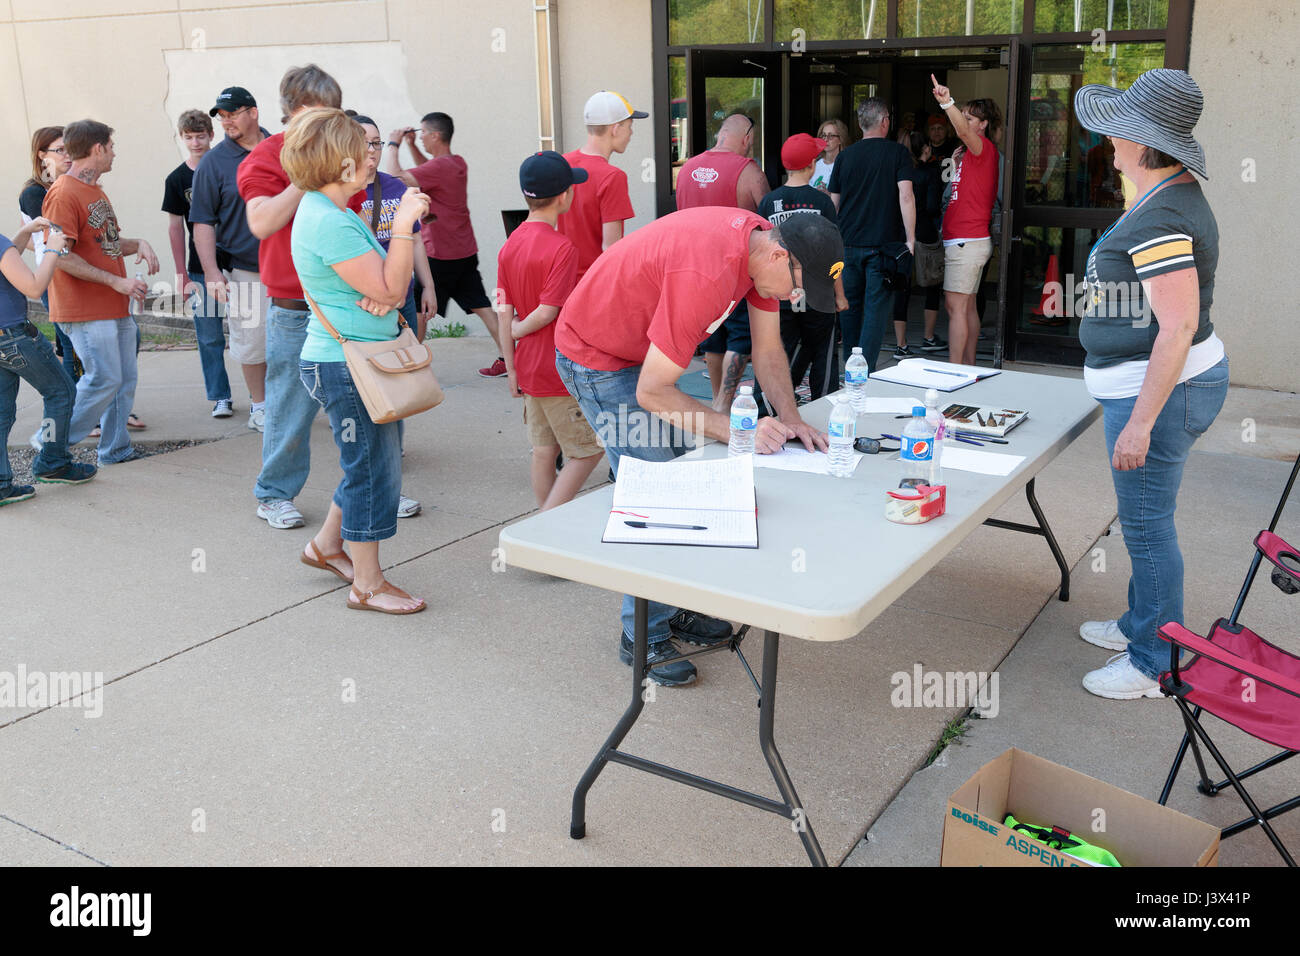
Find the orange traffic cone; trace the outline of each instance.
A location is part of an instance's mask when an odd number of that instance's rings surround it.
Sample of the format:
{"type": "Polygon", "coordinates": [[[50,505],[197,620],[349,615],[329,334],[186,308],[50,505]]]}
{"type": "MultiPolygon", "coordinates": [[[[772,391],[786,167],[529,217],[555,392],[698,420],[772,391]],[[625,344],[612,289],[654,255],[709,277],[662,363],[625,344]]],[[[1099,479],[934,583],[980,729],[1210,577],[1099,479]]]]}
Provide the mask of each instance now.
{"type": "Polygon", "coordinates": [[[1045,307],[1052,296],[1048,288],[1054,284],[1059,288],[1059,279],[1060,281],[1058,258],[1057,254],[1052,254],[1049,258],[1044,284],[1039,305],[1032,311],[1033,315],[1041,316],[1045,315],[1045,307]]]}

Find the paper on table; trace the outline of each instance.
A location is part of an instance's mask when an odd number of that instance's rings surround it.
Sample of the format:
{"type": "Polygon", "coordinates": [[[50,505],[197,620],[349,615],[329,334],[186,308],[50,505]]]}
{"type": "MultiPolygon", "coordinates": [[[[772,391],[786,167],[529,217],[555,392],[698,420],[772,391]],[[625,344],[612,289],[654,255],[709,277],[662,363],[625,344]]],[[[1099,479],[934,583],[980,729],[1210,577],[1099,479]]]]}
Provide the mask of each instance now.
{"type": "MultiPolygon", "coordinates": [[[[810,452],[800,445],[786,445],[778,452],[767,455],[754,455],[754,467],[760,467],[815,474],[829,475],[829,455],[825,452],[810,452]]],[[[853,455],[852,469],[856,469],[857,465],[864,455],[855,451],[853,455]]]]}
{"type": "Polygon", "coordinates": [[[866,396],[867,407],[864,412],[859,414],[911,414],[913,408],[917,403],[914,398],[902,397],[880,397],[866,396]]]}
{"type": "Polygon", "coordinates": [[[945,441],[941,461],[942,467],[988,475],[1004,477],[1010,474],[1025,460],[1024,456],[1008,455],[958,447],[956,442],[945,441]]]}
{"type": "Polygon", "coordinates": [[[714,460],[655,463],[624,456],[620,463],[613,501],[614,507],[665,508],[688,508],[748,511],[752,514],[754,506],[751,456],[741,456],[714,460]]]}

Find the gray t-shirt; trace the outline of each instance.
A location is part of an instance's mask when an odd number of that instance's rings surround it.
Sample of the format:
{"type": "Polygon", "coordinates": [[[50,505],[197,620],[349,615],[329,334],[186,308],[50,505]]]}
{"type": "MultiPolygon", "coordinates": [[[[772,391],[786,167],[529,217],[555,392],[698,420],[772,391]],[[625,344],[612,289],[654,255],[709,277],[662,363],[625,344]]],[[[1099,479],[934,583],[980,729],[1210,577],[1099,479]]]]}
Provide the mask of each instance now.
{"type": "Polygon", "coordinates": [[[1200,305],[1198,326],[1192,344],[1203,342],[1213,331],[1210,315],[1219,242],[1217,223],[1198,182],[1166,185],[1121,221],[1092,248],[1088,258],[1086,309],[1079,330],[1080,343],[1087,351],[1085,363],[1090,368],[1107,368],[1124,362],[1148,360],[1159,328],[1157,319],[1151,311],[1140,281],[1191,267],[1197,270],[1200,305]]]}
{"type": "Polygon", "coordinates": [[[236,178],[239,165],[250,152],[228,139],[224,139],[204,155],[194,173],[190,199],[189,222],[210,225],[215,228],[219,264],[223,268],[234,268],[257,272],[259,267],[259,240],[252,234],[247,222],[245,204],[238,191],[236,178]]]}

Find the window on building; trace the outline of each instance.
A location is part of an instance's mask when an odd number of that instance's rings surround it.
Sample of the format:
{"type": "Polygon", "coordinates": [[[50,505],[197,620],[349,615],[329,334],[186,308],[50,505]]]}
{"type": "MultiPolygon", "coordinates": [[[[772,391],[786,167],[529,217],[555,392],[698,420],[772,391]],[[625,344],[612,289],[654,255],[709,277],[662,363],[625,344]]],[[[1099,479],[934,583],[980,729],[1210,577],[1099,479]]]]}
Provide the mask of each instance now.
{"type": "Polygon", "coordinates": [[[1091,32],[1095,30],[1162,30],[1166,28],[1168,16],[1168,0],[1044,0],[1036,0],[1033,25],[1035,32],[1091,32]]]}
{"type": "Polygon", "coordinates": [[[668,0],[669,20],[669,46],[675,46],[764,42],[764,0],[668,0]]]}
{"type": "Polygon", "coordinates": [[[905,37],[960,36],[1019,33],[1022,28],[1023,0],[898,0],[898,36],[905,37]]]}
{"type": "Polygon", "coordinates": [[[809,41],[884,38],[886,34],[888,0],[775,0],[774,15],[774,39],[778,42],[792,42],[798,39],[809,41]]]}

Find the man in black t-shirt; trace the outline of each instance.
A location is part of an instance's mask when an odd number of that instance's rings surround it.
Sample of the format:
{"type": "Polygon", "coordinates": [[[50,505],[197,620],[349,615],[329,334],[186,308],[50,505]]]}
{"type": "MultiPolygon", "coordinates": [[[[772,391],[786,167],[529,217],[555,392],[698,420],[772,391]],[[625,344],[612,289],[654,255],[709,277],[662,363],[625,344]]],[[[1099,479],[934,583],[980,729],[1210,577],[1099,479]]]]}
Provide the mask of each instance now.
{"type": "Polygon", "coordinates": [[[233,415],[232,394],[224,362],[225,340],[220,306],[207,290],[202,265],[195,247],[189,218],[194,171],[211,146],[213,128],[210,117],[202,110],[192,109],[182,114],[178,123],[178,129],[187,151],[187,158],[166,177],[161,210],[169,214],[169,238],[176,269],[175,288],[185,304],[185,310],[193,316],[207,399],[215,404],[211,415],[220,419],[233,415]]]}
{"type": "Polygon", "coordinates": [[[890,138],[889,106],[880,98],[870,97],[857,108],[863,139],[842,151],[833,169],[828,189],[839,213],[839,225],[845,246],[845,262],[842,281],[849,308],[840,315],[843,356],[846,362],[855,346],[861,346],[870,371],[875,370],[885,329],[893,313],[893,292],[884,286],[887,273],[911,274],[916,212],[911,177],[913,164],[908,149],[890,138]]]}
{"type": "MultiPolygon", "coordinates": [[[[835,353],[835,314],[804,308],[795,309],[790,302],[782,301],[780,309],[781,336],[791,368],[791,380],[797,388],[811,368],[810,385],[811,400],[815,400],[839,388],[839,373],[835,353]]],[[[802,133],[788,138],[781,150],[781,160],[789,175],[786,184],[767,194],[759,204],[757,212],[777,226],[796,215],[820,215],[835,223],[837,219],[836,209],[829,196],[810,184],[815,171],[818,157],[827,148],[827,141],[802,133]]],[[[848,307],[838,278],[836,282],[837,308],[844,309],[848,307]]]]}

